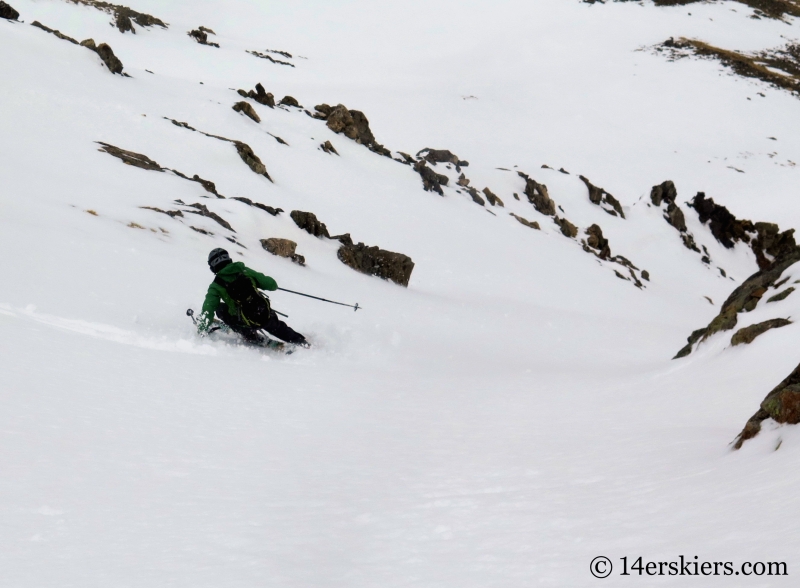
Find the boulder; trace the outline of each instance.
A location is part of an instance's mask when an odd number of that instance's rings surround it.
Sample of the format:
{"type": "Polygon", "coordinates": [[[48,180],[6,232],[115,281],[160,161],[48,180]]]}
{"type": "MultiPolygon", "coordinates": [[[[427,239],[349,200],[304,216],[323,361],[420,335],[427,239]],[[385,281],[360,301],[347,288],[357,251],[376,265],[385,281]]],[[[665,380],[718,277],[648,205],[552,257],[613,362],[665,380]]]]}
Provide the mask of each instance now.
{"type": "Polygon", "coordinates": [[[575,238],[578,233],[578,228],[565,218],[561,218],[555,215],[554,220],[555,224],[559,227],[562,234],[567,237],[571,238],[575,238]]]}
{"type": "Polygon", "coordinates": [[[12,20],[18,20],[19,12],[12,7],[8,4],[0,0],[0,18],[12,20]]]}
{"type": "Polygon", "coordinates": [[[484,194],[491,205],[494,206],[504,207],[503,201],[497,196],[487,187],[482,190],[484,194]]]}
{"type": "Polygon", "coordinates": [[[391,152],[382,145],[377,142],[370,128],[368,119],[362,111],[350,110],[342,104],[332,107],[326,104],[320,104],[315,107],[316,112],[313,117],[326,121],[327,126],[335,133],[340,133],[360,144],[364,145],[372,151],[384,156],[391,157],[391,152]]]}
{"type": "Polygon", "coordinates": [[[199,29],[188,31],[187,35],[195,39],[199,44],[219,48],[219,44],[212,42],[208,42],[208,35],[206,31],[199,29]]]}
{"type": "Polygon", "coordinates": [[[513,213],[509,214],[517,220],[517,221],[525,226],[538,230],[540,230],[540,226],[537,222],[533,221],[529,221],[526,219],[513,213]]]}
{"type": "Polygon", "coordinates": [[[290,259],[294,262],[300,265],[305,265],[305,257],[296,254],[297,243],[288,239],[274,238],[270,238],[268,239],[261,239],[260,242],[263,248],[270,253],[274,255],[290,259]]]}
{"type": "Polygon", "coordinates": [[[326,153],[339,155],[338,153],[332,144],[329,140],[327,140],[319,146],[326,153]]]}
{"type": "Polygon", "coordinates": [[[414,169],[420,176],[422,180],[424,190],[437,192],[438,194],[443,195],[441,185],[448,185],[449,179],[447,176],[437,173],[427,166],[424,160],[418,162],[414,165],[414,169]]]}
{"type": "Polygon", "coordinates": [[[782,318],[778,318],[769,320],[740,329],[732,336],[731,341],[732,346],[743,344],[749,344],[759,336],[769,330],[786,326],[793,323],[790,320],[782,318]]]}
{"type": "Polygon", "coordinates": [[[257,123],[261,122],[260,118],[250,103],[243,101],[238,102],[232,107],[234,111],[243,113],[257,123]]]}
{"type": "Polygon", "coordinates": [[[689,204],[698,212],[700,222],[704,224],[708,222],[710,230],[716,239],[726,248],[733,248],[734,244],[739,241],[750,242],[750,236],[746,233],[756,231],[752,221],[737,219],[726,207],[716,204],[713,199],[707,198],[703,192],[699,192],[689,204]]]}
{"type": "MultiPolygon", "coordinates": [[[[622,207],[618,200],[605,190],[592,184],[585,176],[581,175],[580,178],[586,186],[589,192],[589,198],[592,203],[601,207],[606,212],[614,216],[619,216],[624,219],[625,217],[622,207]]],[[[558,171],[564,173],[569,173],[562,169],[558,171]]]]}
{"type": "Polygon", "coordinates": [[[95,50],[98,55],[110,71],[115,74],[122,74],[123,70],[123,65],[119,59],[115,55],[113,51],[109,45],[105,43],[101,43],[95,50]]]}
{"type": "Polygon", "coordinates": [[[767,303],[775,302],[784,300],[786,298],[790,295],[795,291],[795,287],[789,287],[783,291],[767,299],[767,303]]]}
{"type": "Polygon", "coordinates": [[[556,210],[554,201],[549,196],[547,187],[526,176],[522,176],[526,181],[526,186],[524,192],[530,202],[539,213],[548,216],[555,216],[556,210]]]}
{"type": "Polygon", "coordinates": [[[362,243],[351,245],[342,245],[338,251],[337,256],[344,264],[364,274],[375,276],[392,281],[402,286],[407,287],[414,267],[414,263],[411,258],[403,254],[383,250],[377,247],[370,247],[362,243]]]}
{"type": "Polygon", "coordinates": [[[299,103],[294,97],[288,95],[283,97],[279,103],[279,104],[287,106],[296,107],[301,107],[299,103]]]}
{"type": "Polygon", "coordinates": [[[650,195],[651,201],[656,207],[660,207],[663,202],[674,203],[677,197],[677,191],[673,181],[667,180],[661,184],[653,187],[650,195]]]}
{"type": "Polygon", "coordinates": [[[250,146],[240,141],[232,141],[234,144],[240,157],[254,173],[264,176],[272,182],[265,166],[254,152],[250,146]]]}
{"type": "Polygon", "coordinates": [[[586,244],[589,248],[595,250],[595,254],[602,259],[607,259],[610,257],[611,253],[608,240],[603,235],[601,227],[597,224],[593,224],[585,230],[585,234],[587,235],[586,244]]]}
{"type": "Polygon", "coordinates": [[[460,172],[460,167],[465,167],[469,166],[469,161],[460,160],[457,155],[453,154],[451,151],[443,149],[438,149],[424,148],[417,153],[417,157],[424,153],[424,159],[433,164],[442,163],[450,163],[455,165],[457,171],[460,172]]]}
{"type": "Polygon", "coordinates": [[[290,216],[295,223],[300,229],[304,230],[314,236],[320,238],[330,238],[330,235],[325,224],[318,220],[314,213],[295,210],[290,213],[290,216]]]}

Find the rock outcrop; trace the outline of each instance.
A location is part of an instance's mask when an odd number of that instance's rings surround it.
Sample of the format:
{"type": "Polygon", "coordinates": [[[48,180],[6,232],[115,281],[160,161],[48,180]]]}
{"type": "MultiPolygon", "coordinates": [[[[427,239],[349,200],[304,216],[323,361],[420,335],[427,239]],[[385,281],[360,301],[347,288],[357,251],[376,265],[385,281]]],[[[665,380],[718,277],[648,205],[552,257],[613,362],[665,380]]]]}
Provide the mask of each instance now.
{"type": "Polygon", "coordinates": [[[734,247],[735,242],[742,241],[749,244],[750,238],[747,232],[754,232],[755,228],[752,222],[748,220],[739,220],[724,206],[716,204],[713,199],[707,198],[703,192],[699,192],[689,204],[698,212],[700,222],[704,224],[709,223],[709,228],[716,239],[725,247],[730,249],[734,247]]]}
{"type": "MultiPolygon", "coordinates": [[[[688,232],[684,214],[677,203],[677,189],[672,181],[668,180],[661,184],[653,187],[651,190],[650,197],[653,206],[662,209],[664,213],[664,219],[680,233],[681,241],[686,248],[702,255],[700,248],[698,247],[692,234],[688,232]]],[[[705,263],[710,263],[710,258],[707,253],[701,260],[705,263]]]]}
{"type": "Polygon", "coordinates": [[[149,14],[138,12],[126,6],[113,4],[100,0],[69,0],[71,2],[92,7],[112,15],[113,19],[112,25],[117,27],[123,33],[127,31],[135,33],[132,23],[133,22],[142,27],[159,26],[166,29],[169,26],[161,20],[149,14]]]}
{"type": "Polygon", "coordinates": [[[274,255],[290,259],[294,262],[302,266],[305,266],[305,258],[301,255],[296,254],[297,243],[288,239],[274,238],[270,238],[266,239],[261,239],[260,242],[263,248],[270,253],[274,255]]]}
{"type": "Polygon", "coordinates": [[[427,166],[425,160],[423,160],[416,163],[413,168],[420,176],[422,180],[424,190],[429,191],[433,191],[443,196],[442,185],[446,186],[450,179],[445,175],[437,173],[427,166]]]}
{"type": "Polygon", "coordinates": [[[800,424],[800,365],[798,365],[789,376],[771,391],[767,395],[761,404],[759,409],[747,422],[744,428],[734,441],[734,449],[739,449],[744,442],[756,436],[761,431],[761,423],[766,419],[771,418],[778,423],[787,424],[800,424]]]}
{"type": "Polygon", "coordinates": [[[785,270],[800,260],[800,247],[795,246],[794,248],[785,252],[771,263],[767,268],[760,270],[751,276],[735,289],[723,304],[719,313],[705,328],[696,330],[690,338],[689,345],[680,350],[675,359],[689,355],[693,349],[694,344],[704,340],[719,332],[731,330],[736,326],[738,319],[738,313],[753,310],[764,295],[769,287],[775,285],[785,270]]]}
{"type": "Polygon", "coordinates": [[[449,163],[454,165],[457,172],[461,172],[460,168],[469,166],[469,162],[464,160],[460,160],[459,157],[448,150],[442,149],[438,149],[424,148],[417,153],[417,157],[424,154],[423,158],[430,163],[434,165],[438,163],[449,163]]]}
{"type": "Polygon", "coordinates": [[[535,229],[540,231],[540,225],[535,221],[530,221],[524,218],[513,213],[508,213],[513,217],[520,223],[527,227],[535,229]]]}
{"type": "Polygon", "coordinates": [[[251,90],[247,92],[241,89],[237,91],[239,95],[246,98],[250,98],[263,105],[273,108],[275,107],[275,100],[272,93],[267,93],[261,83],[257,83],[255,87],[255,91],[251,90]]]}
{"type": "Polygon", "coordinates": [[[483,190],[484,195],[491,205],[494,206],[504,207],[503,201],[497,196],[486,186],[483,190]]]}
{"type": "MultiPolygon", "coordinates": [[[[246,50],[246,52],[259,58],[267,60],[275,64],[283,65],[295,68],[295,65],[291,63],[284,61],[276,59],[264,53],[258,51],[252,50],[246,50]]],[[[290,55],[285,53],[281,52],[274,52],[286,55],[290,55]]],[[[266,50],[267,52],[271,52],[270,50],[266,50]]]]}
{"type": "Polygon", "coordinates": [[[738,330],[731,338],[731,345],[736,346],[742,344],[749,344],[762,334],[772,329],[786,326],[792,324],[790,320],[782,318],[777,318],[758,323],[738,330]]]}
{"type": "Polygon", "coordinates": [[[297,226],[301,229],[318,238],[330,238],[330,235],[324,222],[319,221],[313,213],[295,210],[290,213],[290,216],[297,226]]]}
{"type": "Polygon", "coordinates": [[[332,107],[326,104],[315,106],[316,113],[313,117],[325,121],[329,129],[338,134],[342,134],[360,144],[364,145],[372,151],[384,156],[391,157],[390,151],[376,141],[370,128],[368,119],[363,112],[356,110],[350,110],[342,104],[332,107]]]}
{"type": "Polygon", "coordinates": [[[273,216],[276,216],[284,211],[280,208],[275,208],[270,206],[255,202],[247,198],[243,197],[233,197],[232,200],[240,201],[248,205],[262,210],[268,213],[273,216]]]}
{"type": "Polygon", "coordinates": [[[112,145],[102,142],[96,142],[103,146],[99,151],[107,153],[122,160],[125,164],[147,170],[160,171],[165,171],[159,164],[145,155],[121,149],[112,145]]]}
{"type": "Polygon", "coordinates": [[[405,287],[409,284],[410,278],[415,265],[411,258],[403,254],[384,250],[374,246],[367,246],[363,243],[356,244],[343,244],[337,252],[338,259],[346,265],[362,273],[391,281],[405,287]]]}
{"type": "Polygon", "coordinates": [[[777,302],[785,299],[795,291],[795,287],[789,287],[783,291],[767,299],[767,303],[777,302]]]}
{"type": "Polygon", "coordinates": [[[572,238],[577,237],[578,231],[577,227],[565,218],[561,218],[555,215],[554,220],[555,224],[558,226],[562,234],[567,237],[572,238]]]}
{"type": "Polygon", "coordinates": [[[337,151],[329,140],[326,140],[324,143],[320,144],[320,149],[321,149],[326,153],[339,155],[337,151]]]}
{"type": "Polygon", "coordinates": [[[267,171],[266,167],[262,162],[259,157],[255,154],[250,146],[240,141],[233,141],[239,156],[248,166],[255,173],[266,177],[269,181],[273,181],[267,171]]]}
{"type": "Polygon", "coordinates": [[[191,213],[210,218],[225,228],[232,232],[236,232],[227,221],[215,213],[211,211],[204,205],[199,203],[187,204],[186,206],[196,210],[185,211],[191,213]]]}
{"type": "Polygon", "coordinates": [[[261,122],[260,118],[250,103],[244,101],[240,101],[235,104],[232,108],[234,111],[239,112],[244,114],[257,123],[261,122]]]}
{"type": "Polygon", "coordinates": [[[555,216],[556,212],[555,202],[549,196],[547,188],[544,184],[540,184],[522,172],[517,172],[526,182],[526,186],[524,192],[530,202],[539,213],[548,216],[555,216]]]}
{"type": "Polygon", "coordinates": [[[87,39],[79,43],[79,42],[55,29],[51,29],[38,21],[33,21],[32,25],[56,36],[73,44],[85,47],[96,53],[101,59],[106,66],[112,73],[127,76],[123,71],[123,64],[116,56],[111,48],[108,44],[103,43],[98,46],[93,39],[87,39]]]}
{"type": "Polygon", "coordinates": [[[609,259],[611,252],[608,240],[603,235],[602,229],[597,224],[593,224],[584,231],[588,238],[583,243],[585,250],[593,252],[601,259],[605,260],[609,259]]]}
{"type": "MultiPolygon", "coordinates": [[[[601,207],[604,211],[613,216],[619,216],[624,219],[625,217],[621,204],[616,198],[605,190],[592,184],[585,176],[581,175],[580,178],[584,183],[588,189],[590,201],[594,204],[601,207]]],[[[569,173],[562,169],[562,173],[569,173]]]]}
{"type": "Polygon", "coordinates": [[[0,18],[11,20],[18,20],[19,16],[19,12],[15,10],[12,6],[0,0],[0,18]]]}
{"type": "Polygon", "coordinates": [[[208,42],[208,32],[200,29],[195,29],[188,32],[187,31],[187,35],[195,39],[199,44],[213,47],[218,48],[220,47],[219,44],[212,42],[208,42]]]}

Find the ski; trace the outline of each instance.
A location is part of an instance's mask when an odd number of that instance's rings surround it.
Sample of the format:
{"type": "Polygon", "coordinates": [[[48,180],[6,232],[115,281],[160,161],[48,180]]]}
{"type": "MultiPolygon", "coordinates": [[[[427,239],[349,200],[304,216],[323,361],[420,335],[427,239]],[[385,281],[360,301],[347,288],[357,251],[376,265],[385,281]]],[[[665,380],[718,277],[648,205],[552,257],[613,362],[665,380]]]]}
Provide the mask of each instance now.
{"type": "MultiPolygon", "coordinates": [[[[243,345],[250,347],[261,348],[287,355],[291,355],[296,350],[298,346],[273,339],[266,335],[263,331],[259,331],[258,336],[258,340],[252,341],[239,336],[239,342],[243,345]]],[[[218,331],[226,334],[235,333],[226,323],[214,318],[208,331],[208,335],[218,331]]],[[[190,317],[194,325],[198,325],[192,308],[186,310],[186,315],[190,317]]]]}

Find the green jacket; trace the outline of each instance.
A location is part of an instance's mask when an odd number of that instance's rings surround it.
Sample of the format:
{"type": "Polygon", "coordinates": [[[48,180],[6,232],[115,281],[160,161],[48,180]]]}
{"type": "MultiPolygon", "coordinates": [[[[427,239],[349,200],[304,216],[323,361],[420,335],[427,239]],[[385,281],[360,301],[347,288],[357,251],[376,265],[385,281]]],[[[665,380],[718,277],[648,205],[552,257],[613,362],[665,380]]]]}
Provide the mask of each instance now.
{"type": "MultiPolygon", "coordinates": [[[[213,281],[208,289],[198,322],[198,331],[202,333],[207,331],[213,321],[216,310],[223,301],[227,306],[229,313],[235,316],[238,312],[237,305],[230,297],[224,287],[213,281]]],[[[262,290],[275,291],[278,287],[277,282],[272,278],[246,267],[243,262],[234,262],[220,270],[217,276],[227,283],[232,282],[238,275],[243,274],[251,279],[256,287],[262,290]]]]}

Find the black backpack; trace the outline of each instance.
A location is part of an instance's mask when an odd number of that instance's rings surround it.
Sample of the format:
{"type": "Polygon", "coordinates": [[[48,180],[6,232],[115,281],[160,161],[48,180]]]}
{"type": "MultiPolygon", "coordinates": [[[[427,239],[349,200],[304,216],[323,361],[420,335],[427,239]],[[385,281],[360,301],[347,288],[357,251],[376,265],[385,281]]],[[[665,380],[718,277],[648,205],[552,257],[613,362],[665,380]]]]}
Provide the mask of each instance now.
{"type": "Polygon", "coordinates": [[[239,273],[232,282],[225,282],[221,277],[217,276],[214,281],[225,289],[229,296],[236,303],[240,320],[247,326],[258,326],[269,318],[271,311],[269,299],[258,290],[251,279],[243,273],[239,273]]]}

